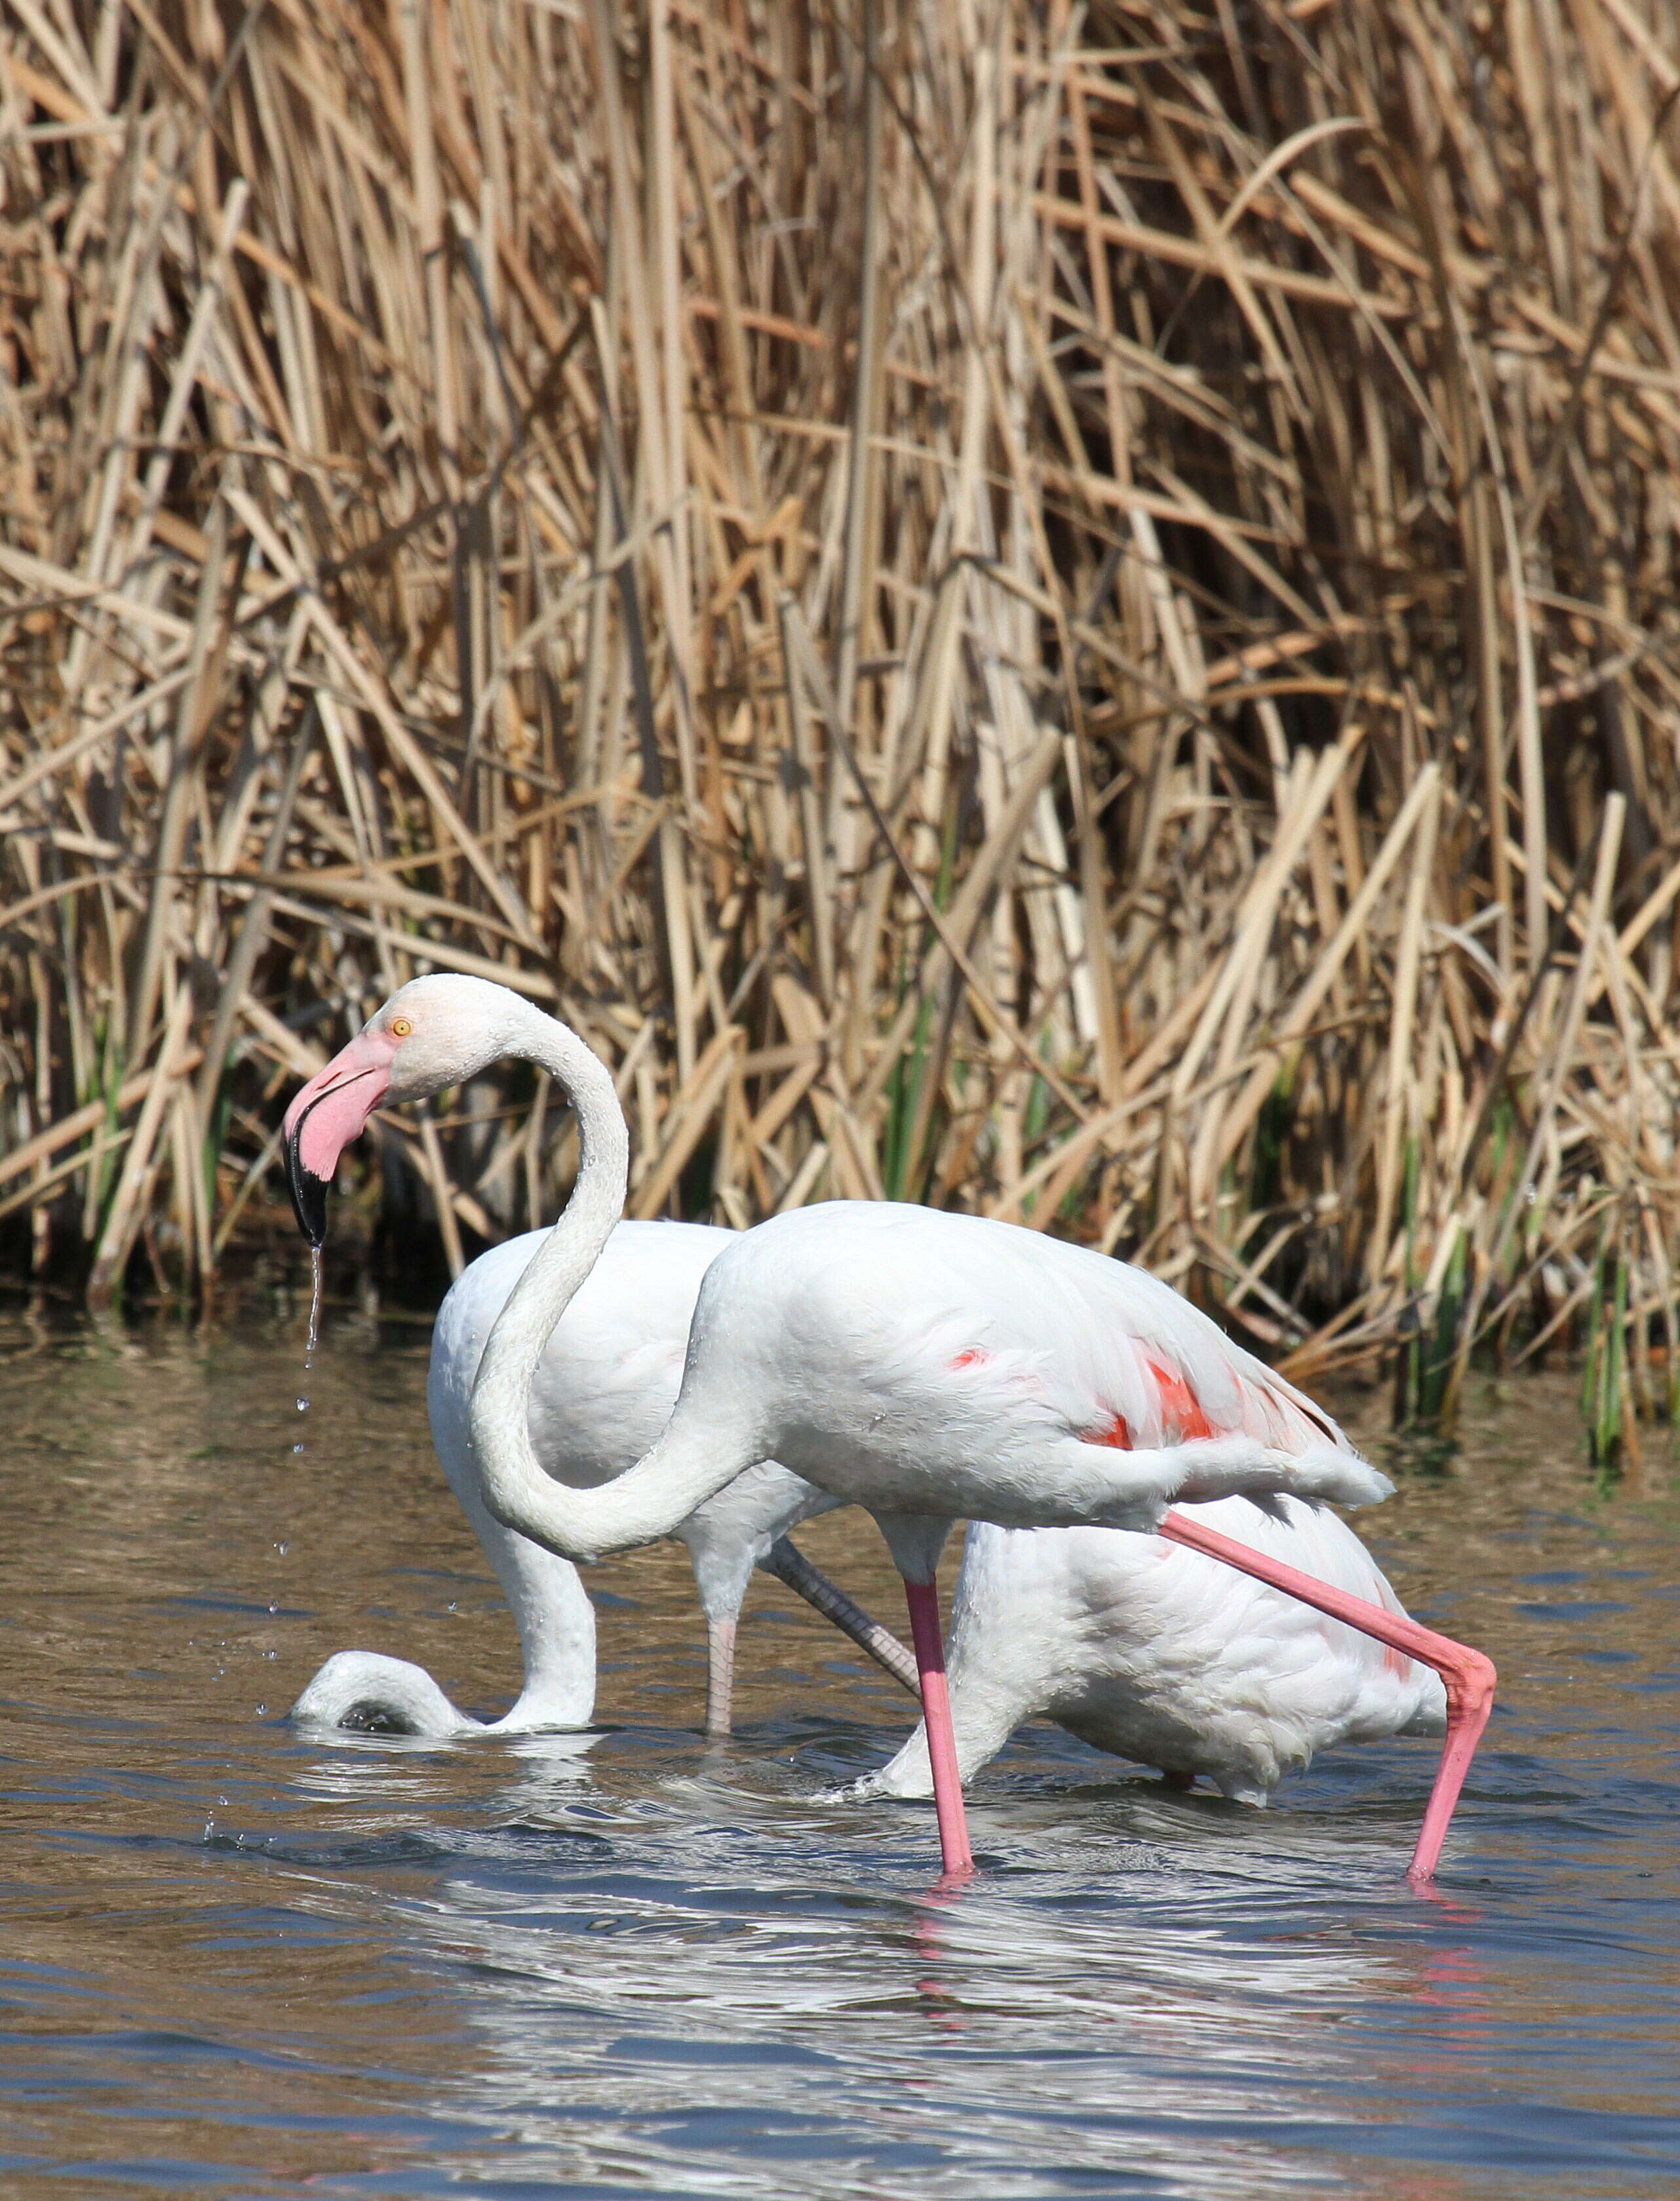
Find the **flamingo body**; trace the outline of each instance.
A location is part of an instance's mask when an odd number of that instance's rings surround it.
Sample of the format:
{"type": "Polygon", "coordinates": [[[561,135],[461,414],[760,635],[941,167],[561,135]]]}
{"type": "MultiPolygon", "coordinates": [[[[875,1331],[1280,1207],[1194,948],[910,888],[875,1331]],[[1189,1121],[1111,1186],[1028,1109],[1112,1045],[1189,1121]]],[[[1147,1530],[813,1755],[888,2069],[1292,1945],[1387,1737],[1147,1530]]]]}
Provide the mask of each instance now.
{"type": "Polygon", "coordinates": [[[969,1517],[1008,1526],[1090,1524],[1153,1528],[1170,1500],[1276,1488],[1359,1502],[1383,1495],[1390,1485],[1356,1453],[1334,1423],[1157,1278],[1108,1257],[1004,1222],[893,1203],[834,1202],[781,1214],[731,1240],[701,1283],[681,1394],[664,1442],[673,1447],[705,1428],[749,1459],[770,1453],[828,1490],[891,1520],[969,1517]]]}
{"type": "MultiPolygon", "coordinates": [[[[1030,1718],[1048,1718],[1100,1750],[1182,1776],[1205,1775],[1232,1799],[1262,1805],[1280,1781],[1334,1745],[1444,1732],[1447,1693],[1435,1670],[1252,1578],[1167,1541],[1091,1529],[1016,1530],[976,1523],[969,1529],[953,1606],[949,1683],[958,1766],[965,1782],[1030,1718]]],[[[1267,1556],[1398,1615],[1403,1609],[1363,1543],[1338,1517],[1284,1496],[1264,1507],[1239,1497],[1184,1509],[1185,1514],[1267,1556]]],[[[890,1764],[854,1787],[857,1795],[922,1796],[932,1788],[925,1730],[920,1727],[890,1764]]]]}

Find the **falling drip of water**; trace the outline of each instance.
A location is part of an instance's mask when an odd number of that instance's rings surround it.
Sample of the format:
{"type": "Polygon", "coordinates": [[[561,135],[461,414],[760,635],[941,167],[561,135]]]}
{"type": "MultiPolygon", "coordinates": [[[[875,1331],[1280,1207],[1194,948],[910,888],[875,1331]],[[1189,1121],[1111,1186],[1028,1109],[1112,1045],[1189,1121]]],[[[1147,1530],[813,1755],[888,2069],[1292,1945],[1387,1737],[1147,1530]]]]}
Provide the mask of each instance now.
{"type": "MultiPolygon", "coordinates": [[[[320,1314],[322,1306],[324,1266],[321,1248],[313,1246],[310,1250],[312,1282],[304,1370],[304,1388],[295,1401],[300,1416],[309,1410],[308,1381],[319,1341],[320,1314]]],[[[306,1447],[301,1438],[292,1447],[294,1455],[302,1454],[306,1447]]]]}

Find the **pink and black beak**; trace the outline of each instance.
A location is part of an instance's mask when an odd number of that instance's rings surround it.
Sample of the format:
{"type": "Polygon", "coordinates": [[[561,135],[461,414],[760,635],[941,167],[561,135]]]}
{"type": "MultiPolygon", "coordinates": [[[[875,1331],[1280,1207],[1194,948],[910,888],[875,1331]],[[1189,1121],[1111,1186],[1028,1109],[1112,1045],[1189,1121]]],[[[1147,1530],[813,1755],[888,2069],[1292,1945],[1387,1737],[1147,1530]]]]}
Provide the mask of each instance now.
{"type": "Polygon", "coordinates": [[[369,1030],[362,1031],[297,1092],[286,1111],[283,1130],[288,1186],[298,1224],[313,1248],[323,1245],[326,1229],[326,1200],[342,1151],[359,1136],[389,1091],[395,1043],[387,1034],[369,1030]]]}

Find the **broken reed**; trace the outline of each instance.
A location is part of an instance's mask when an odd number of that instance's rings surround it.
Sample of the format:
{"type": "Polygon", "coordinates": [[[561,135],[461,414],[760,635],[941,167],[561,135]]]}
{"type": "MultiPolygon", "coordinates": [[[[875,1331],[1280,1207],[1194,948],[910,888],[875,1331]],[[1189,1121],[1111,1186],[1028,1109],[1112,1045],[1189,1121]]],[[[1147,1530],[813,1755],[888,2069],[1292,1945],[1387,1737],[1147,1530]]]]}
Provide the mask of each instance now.
{"type": "MultiPolygon", "coordinates": [[[[573,1020],[614,1066],[635,1138],[632,1210],[751,1220],[834,1194],[931,1200],[1057,1230],[1145,1261],[1299,1373],[1389,1353],[1404,1413],[1449,1419],[1472,1353],[1586,1346],[1586,1412],[1604,1457],[1676,1399],[1676,924],[1680,907],[1680,343],[1677,20],[1660,0],[1057,4],[463,0],[271,0],[249,9],[18,0],[0,40],[0,649],[4,680],[0,1204],[19,1267],[79,1275],[91,1294],[205,1288],[236,1236],[281,1229],[274,1136],[284,1095],[402,977],[429,966],[492,974],[573,1020]]],[[[436,1218],[448,1259],[556,1211],[571,1151],[554,1099],[512,1071],[382,1133],[360,1217],[436,1218]]]]}

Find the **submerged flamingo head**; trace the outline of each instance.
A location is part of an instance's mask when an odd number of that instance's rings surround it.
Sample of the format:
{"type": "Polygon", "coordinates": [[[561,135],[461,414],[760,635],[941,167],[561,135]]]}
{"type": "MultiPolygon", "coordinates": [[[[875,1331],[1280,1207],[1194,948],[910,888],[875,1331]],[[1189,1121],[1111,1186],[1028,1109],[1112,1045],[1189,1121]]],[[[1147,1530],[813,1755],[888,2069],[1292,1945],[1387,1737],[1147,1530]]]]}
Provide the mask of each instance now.
{"type": "Polygon", "coordinates": [[[377,1109],[391,1103],[424,1098],[465,1081],[509,1050],[514,1024],[529,1011],[518,996],[490,983],[456,973],[418,977],[393,994],[350,1042],[299,1089],[287,1109],[283,1130],[288,1183],[297,1222],[313,1247],[324,1243],[326,1223],[326,1196],[343,1149],[359,1136],[377,1109]]]}

